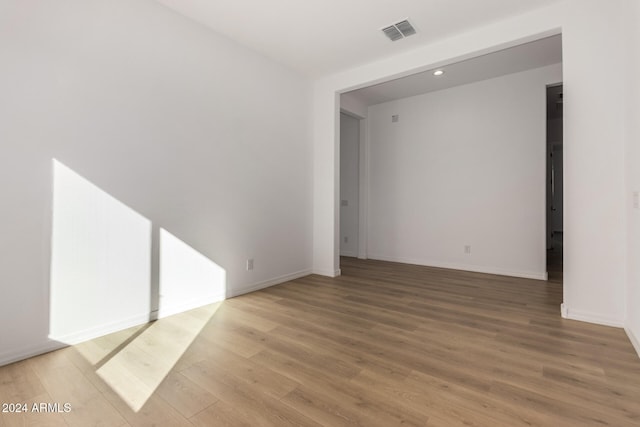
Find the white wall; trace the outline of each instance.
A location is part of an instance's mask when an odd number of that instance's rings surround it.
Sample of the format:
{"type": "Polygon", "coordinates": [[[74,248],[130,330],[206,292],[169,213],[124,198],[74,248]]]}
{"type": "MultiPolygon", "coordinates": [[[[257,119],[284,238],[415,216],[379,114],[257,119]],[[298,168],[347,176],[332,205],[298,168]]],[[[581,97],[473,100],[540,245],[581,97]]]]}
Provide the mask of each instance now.
{"type": "Polygon", "coordinates": [[[627,317],[625,325],[627,332],[632,340],[639,355],[640,355],[640,209],[633,206],[633,192],[640,192],[640,166],[637,161],[640,157],[640,84],[637,77],[640,73],[640,28],[638,24],[640,20],[640,2],[629,0],[629,7],[627,29],[629,35],[628,44],[629,65],[628,72],[628,112],[627,116],[628,124],[627,164],[628,228],[628,269],[629,277],[627,301],[627,317]]]}
{"type": "Polygon", "coordinates": [[[546,278],[545,222],[546,130],[546,85],[562,81],[562,70],[559,64],[373,106],[369,108],[370,168],[368,254],[370,258],[542,279],[546,278]],[[471,245],[471,254],[465,254],[465,245],[471,245]],[[392,115],[399,115],[398,122],[392,123],[392,115]]]}
{"type": "Polygon", "coordinates": [[[563,36],[563,73],[565,101],[564,157],[565,161],[564,226],[565,249],[564,270],[564,314],[572,318],[613,325],[622,326],[625,317],[627,284],[627,250],[625,163],[625,116],[626,92],[632,78],[626,74],[623,19],[627,12],[624,1],[568,0],[560,3],[457,35],[414,50],[326,77],[314,83],[314,271],[327,274],[339,274],[338,239],[336,214],[339,209],[338,191],[335,184],[338,174],[336,93],[342,92],[440,66],[480,54],[561,32],[563,36]],[[602,64],[607,64],[608,75],[603,79],[602,64]]]}
{"type": "Polygon", "coordinates": [[[340,116],[340,196],[341,200],[340,223],[341,234],[340,247],[340,254],[343,256],[358,257],[359,225],[359,168],[360,146],[360,120],[343,113],[340,116]]]}
{"type": "Polygon", "coordinates": [[[226,294],[237,294],[308,272],[311,267],[312,229],[312,148],[310,142],[310,83],[300,76],[180,16],[150,0],[29,1],[12,0],[0,2],[0,139],[2,145],[0,237],[0,364],[56,345],[48,340],[52,218],[53,158],[153,224],[153,269],[148,291],[150,302],[158,298],[160,228],[226,271],[226,294]],[[253,257],[255,269],[246,272],[245,260],[253,257]]]}
{"type": "Polygon", "coordinates": [[[591,0],[570,3],[574,12],[566,15],[563,30],[564,114],[564,261],[564,301],[567,317],[617,326],[623,326],[625,315],[626,280],[625,165],[625,98],[628,84],[626,80],[623,23],[625,12],[620,1],[602,2],[591,0]],[[599,70],[605,61],[612,69],[604,82],[599,70]]]}

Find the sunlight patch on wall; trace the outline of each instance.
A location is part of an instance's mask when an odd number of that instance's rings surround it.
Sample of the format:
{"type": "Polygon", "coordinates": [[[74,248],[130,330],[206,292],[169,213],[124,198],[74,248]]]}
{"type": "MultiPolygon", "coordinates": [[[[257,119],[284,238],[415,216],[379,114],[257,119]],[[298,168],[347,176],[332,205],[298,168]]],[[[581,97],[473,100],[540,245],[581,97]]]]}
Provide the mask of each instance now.
{"type": "Polygon", "coordinates": [[[207,304],[223,300],[226,296],[226,271],[221,267],[164,229],[160,229],[160,254],[159,317],[163,317],[207,304]]]}
{"type": "Polygon", "coordinates": [[[53,210],[50,291],[50,338],[65,343],[72,344],[147,321],[150,309],[151,222],[61,163],[53,159],[53,210]]]}
{"type": "Polygon", "coordinates": [[[164,229],[160,229],[158,270],[159,284],[159,321],[148,322],[152,307],[152,223],[66,166],[53,159],[53,216],[50,303],[50,338],[69,344],[81,343],[75,347],[94,368],[96,373],[136,412],[141,409],[213,315],[226,296],[226,270],[164,229]]]}

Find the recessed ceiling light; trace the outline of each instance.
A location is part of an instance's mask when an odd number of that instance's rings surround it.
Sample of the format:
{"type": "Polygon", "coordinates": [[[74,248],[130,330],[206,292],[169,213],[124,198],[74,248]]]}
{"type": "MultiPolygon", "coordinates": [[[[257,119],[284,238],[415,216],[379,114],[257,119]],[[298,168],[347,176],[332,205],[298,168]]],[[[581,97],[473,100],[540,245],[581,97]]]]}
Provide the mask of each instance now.
{"type": "Polygon", "coordinates": [[[433,75],[436,76],[440,76],[444,74],[444,71],[442,70],[437,70],[433,72],[433,75]]]}

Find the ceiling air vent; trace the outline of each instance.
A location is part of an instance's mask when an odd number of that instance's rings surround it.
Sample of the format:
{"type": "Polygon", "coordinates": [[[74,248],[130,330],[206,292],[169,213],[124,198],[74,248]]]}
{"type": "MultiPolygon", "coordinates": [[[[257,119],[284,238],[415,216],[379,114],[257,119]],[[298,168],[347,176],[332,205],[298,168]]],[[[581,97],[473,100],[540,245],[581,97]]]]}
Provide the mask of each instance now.
{"type": "Polygon", "coordinates": [[[404,37],[400,31],[394,26],[393,25],[382,29],[382,30],[385,35],[392,41],[396,41],[403,38],[404,37]]]}
{"type": "Polygon", "coordinates": [[[396,41],[414,34],[416,34],[415,28],[410,24],[408,20],[404,20],[399,22],[392,25],[386,27],[381,30],[391,41],[396,41]]]}

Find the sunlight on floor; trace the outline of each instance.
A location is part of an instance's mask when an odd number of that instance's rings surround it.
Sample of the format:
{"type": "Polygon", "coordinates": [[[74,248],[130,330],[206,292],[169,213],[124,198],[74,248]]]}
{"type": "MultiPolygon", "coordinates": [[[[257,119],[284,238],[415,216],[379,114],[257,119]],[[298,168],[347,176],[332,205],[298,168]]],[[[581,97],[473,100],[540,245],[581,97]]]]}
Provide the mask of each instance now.
{"type": "Polygon", "coordinates": [[[97,368],[96,372],[123,400],[133,411],[138,412],[155,391],[214,314],[223,302],[219,302],[207,306],[161,319],[152,323],[77,345],[76,349],[97,368]]]}

